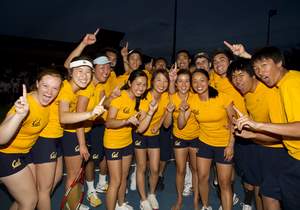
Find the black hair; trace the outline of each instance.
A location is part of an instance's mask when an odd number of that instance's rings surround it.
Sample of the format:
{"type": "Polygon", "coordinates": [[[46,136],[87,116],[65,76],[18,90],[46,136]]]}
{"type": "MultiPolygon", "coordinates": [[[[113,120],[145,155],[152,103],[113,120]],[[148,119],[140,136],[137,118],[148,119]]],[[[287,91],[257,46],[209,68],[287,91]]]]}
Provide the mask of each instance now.
{"type": "Polygon", "coordinates": [[[215,56],[220,54],[224,54],[228,59],[230,61],[231,61],[235,58],[234,57],[231,51],[227,50],[228,49],[224,49],[218,48],[220,49],[216,49],[215,52],[214,50],[211,57],[213,62],[215,56]]]}
{"type": "MultiPolygon", "coordinates": [[[[147,82],[148,80],[148,78],[145,72],[141,70],[135,70],[131,72],[128,79],[126,83],[121,89],[122,90],[128,90],[130,86],[129,85],[129,81],[132,85],[132,83],[137,77],[145,77],[147,82]]],[[[138,97],[136,97],[136,101],[135,110],[138,111],[139,111],[140,100],[144,98],[145,98],[145,92],[142,96],[138,97]]]]}
{"type": "Polygon", "coordinates": [[[189,59],[191,59],[191,56],[188,50],[183,49],[176,52],[175,60],[176,58],[176,61],[180,53],[184,53],[187,54],[189,59]]]}
{"type": "Polygon", "coordinates": [[[191,84],[191,75],[190,71],[185,69],[182,69],[178,71],[177,74],[176,83],[178,78],[180,74],[181,76],[183,74],[184,75],[188,75],[189,76],[189,80],[191,84]]]}
{"type": "Polygon", "coordinates": [[[81,56],[77,56],[72,59],[71,62],[81,60],[86,60],[91,62],[92,64],[93,62],[93,61],[89,56],[83,55],[79,55],[81,56]]]}
{"type": "Polygon", "coordinates": [[[130,56],[134,54],[138,54],[140,57],[142,63],[143,54],[138,50],[135,49],[129,53],[127,57],[129,59],[130,56]]]}
{"type": "Polygon", "coordinates": [[[151,88],[149,89],[153,89],[153,84],[154,80],[157,76],[158,74],[162,74],[167,78],[168,82],[168,85],[170,81],[169,80],[169,76],[168,72],[164,69],[157,69],[159,70],[155,70],[152,74],[151,81],[151,88]]]}
{"type": "Polygon", "coordinates": [[[232,62],[228,67],[228,69],[226,75],[230,82],[231,80],[232,82],[232,76],[235,71],[243,71],[248,73],[250,77],[253,77],[255,74],[254,69],[253,69],[251,64],[250,59],[245,59],[241,58],[237,60],[232,62]]]}
{"type": "Polygon", "coordinates": [[[107,52],[111,52],[117,55],[118,58],[118,51],[115,49],[111,47],[105,47],[105,49],[104,47],[102,51],[106,54],[107,52]]]}
{"type": "MultiPolygon", "coordinates": [[[[208,85],[208,97],[211,98],[216,98],[218,95],[218,91],[214,88],[212,86],[208,85]]],[[[202,69],[197,69],[192,73],[192,77],[197,73],[201,73],[207,77],[207,78],[209,82],[209,74],[206,70],[202,69]]],[[[197,92],[194,89],[193,87],[194,92],[197,92]]]]}
{"type": "Polygon", "coordinates": [[[167,61],[164,57],[157,57],[156,59],[155,57],[154,64],[155,65],[157,61],[161,60],[165,62],[166,66],[168,66],[168,62],[167,61]]]}
{"type": "Polygon", "coordinates": [[[276,47],[272,46],[268,46],[261,49],[254,53],[251,60],[252,66],[256,61],[266,59],[271,59],[276,63],[282,62],[282,66],[286,65],[285,64],[285,61],[284,56],[280,49],[276,47]]]}

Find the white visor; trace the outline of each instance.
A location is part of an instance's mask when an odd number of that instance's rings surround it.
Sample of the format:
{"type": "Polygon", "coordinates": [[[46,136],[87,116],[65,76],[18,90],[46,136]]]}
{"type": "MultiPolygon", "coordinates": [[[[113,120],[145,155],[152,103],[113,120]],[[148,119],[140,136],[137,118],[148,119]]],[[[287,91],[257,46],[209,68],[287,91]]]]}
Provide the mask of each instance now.
{"type": "Polygon", "coordinates": [[[93,69],[93,65],[90,61],[86,60],[79,60],[71,62],[69,68],[70,66],[70,69],[77,67],[83,66],[87,66],[91,68],[92,69],[93,69]]]}

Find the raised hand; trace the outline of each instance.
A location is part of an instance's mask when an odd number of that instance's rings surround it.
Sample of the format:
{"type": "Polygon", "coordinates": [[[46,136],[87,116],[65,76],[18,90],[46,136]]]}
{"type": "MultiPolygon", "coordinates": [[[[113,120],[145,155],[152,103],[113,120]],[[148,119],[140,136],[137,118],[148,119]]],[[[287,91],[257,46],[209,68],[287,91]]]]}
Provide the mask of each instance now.
{"type": "Polygon", "coordinates": [[[96,105],[92,112],[92,116],[98,116],[102,114],[102,113],[106,111],[106,110],[103,105],[103,103],[106,97],[104,95],[97,106],[96,105]]]}
{"type": "Polygon", "coordinates": [[[15,105],[15,109],[16,113],[17,114],[22,117],[24,118],[28,113],[29,111],[29,105],[27,101],[27,92],[25,84],[23,84],[22,87],[23,91],[21,92],[23,92],[21,97],[16,101],[14,105],[15,105]]]}
{"type": "Polygon", "coordinates": [[[170,82],[175,82],[177,78],[177,71],[178,73],[177,63],[175,62],[174,66],[173,64],[169,72],[169,76],[170,82]]]}
{"type": "Polygon", "coordinates": [[[121,91],[119,87],[118,86],[114,88],[110,95],[111,98],[113,99],[119,97],[121,95],[121,91]]]}
{"type": "Polygon", "coordinates": [[[157,101],[153,99],[149,105],[149,109],[148,114],[153,115],[156,110],[157,110],[158,106],[158,105],[157,101]]]}
{"type": "Polygon", "coordinates": [[[245,58],[251,58],[251,55],[248,53],[246,51],[243,45],[241,44],[230,44],[230,43],[226,41],[222,42],[231,50],[234,55],[245,58]]]}
{"type": "Polygon", "coordinates": [[[175,105],[171,102],[169,103],[168,104],[166,108],[167,111],[171,113],[175,110],[175,105]]]}
{"type": "Polygon", "coordinates": [[[90,45],[94,44],[97,40],[96,39],[96,35],[98,34],[99,30],[98,28],[93,34],[86,34],[82,41],[82,43],[86,45],[90,45]]]}
{"type": "Polygon", "coordinates": [[[134,126],[138,126],[139,124],[138,116],[140,115],[140,112],[139,112],[135,114],[129,118],[127,120],[128,123],[134,125],[134,126]]]}
{"type": "Polygon", "coordinates": [[[127,59],[128,53],[128,42],[126,42],[125,46],[121,49],[121,53],[122,57],[127,59]]]}
{"type": "Polygon", "coordinates": [[[183,112],[185,112],[189,109],[189,105],[188,104],[184,99],[179,106],[179,110],[183,112]]]}

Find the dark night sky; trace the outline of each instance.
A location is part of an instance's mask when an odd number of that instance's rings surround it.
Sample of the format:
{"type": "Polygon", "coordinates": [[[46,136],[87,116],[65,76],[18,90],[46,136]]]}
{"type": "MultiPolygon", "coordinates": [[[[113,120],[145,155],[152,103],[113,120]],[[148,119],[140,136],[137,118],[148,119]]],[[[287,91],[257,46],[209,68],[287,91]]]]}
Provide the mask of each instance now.
{"type": "MultiPolygon", "coordinates": [[[[0,0],[0,34],[39,38],[53,40],[76,42],[86,33],[95,31],[97,27],[124,32],[131,48],[140,48],[149,55],[170,57],[172,49],[173,18],[174,0],[126,0],[114,1],[92,0],[82,1],[44,0],[34,1],[0,0]]],[[[185,48],[194,52],[199,49],[211,50],[217,47],[223,47],[222,41],[239,42],[251,48],[263,47],[266,41],[268,9],[277,9],[277,15],[271,18],[271,44],[284,48],[299,46],[300,40],[300,0],[270,0],[266,1],[260,0],[223,0],[178,0],[177,45],[177,49],[185,48]]]]}

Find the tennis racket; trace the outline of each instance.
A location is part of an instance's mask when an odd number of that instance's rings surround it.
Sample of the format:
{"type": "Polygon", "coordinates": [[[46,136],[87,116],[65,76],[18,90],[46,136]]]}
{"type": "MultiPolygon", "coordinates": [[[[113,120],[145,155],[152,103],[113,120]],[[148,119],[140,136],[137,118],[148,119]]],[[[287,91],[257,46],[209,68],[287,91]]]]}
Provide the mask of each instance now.
{"type": "Polygon", "coordinates": [[[84,184],[85,166],[85,162],[83,159],[80,170],[77,176],[70,186],[69,186],[64,195],[62,200],[60,210],[78,210],[80,206],[82,203],[84,196],[84,184]]]}

